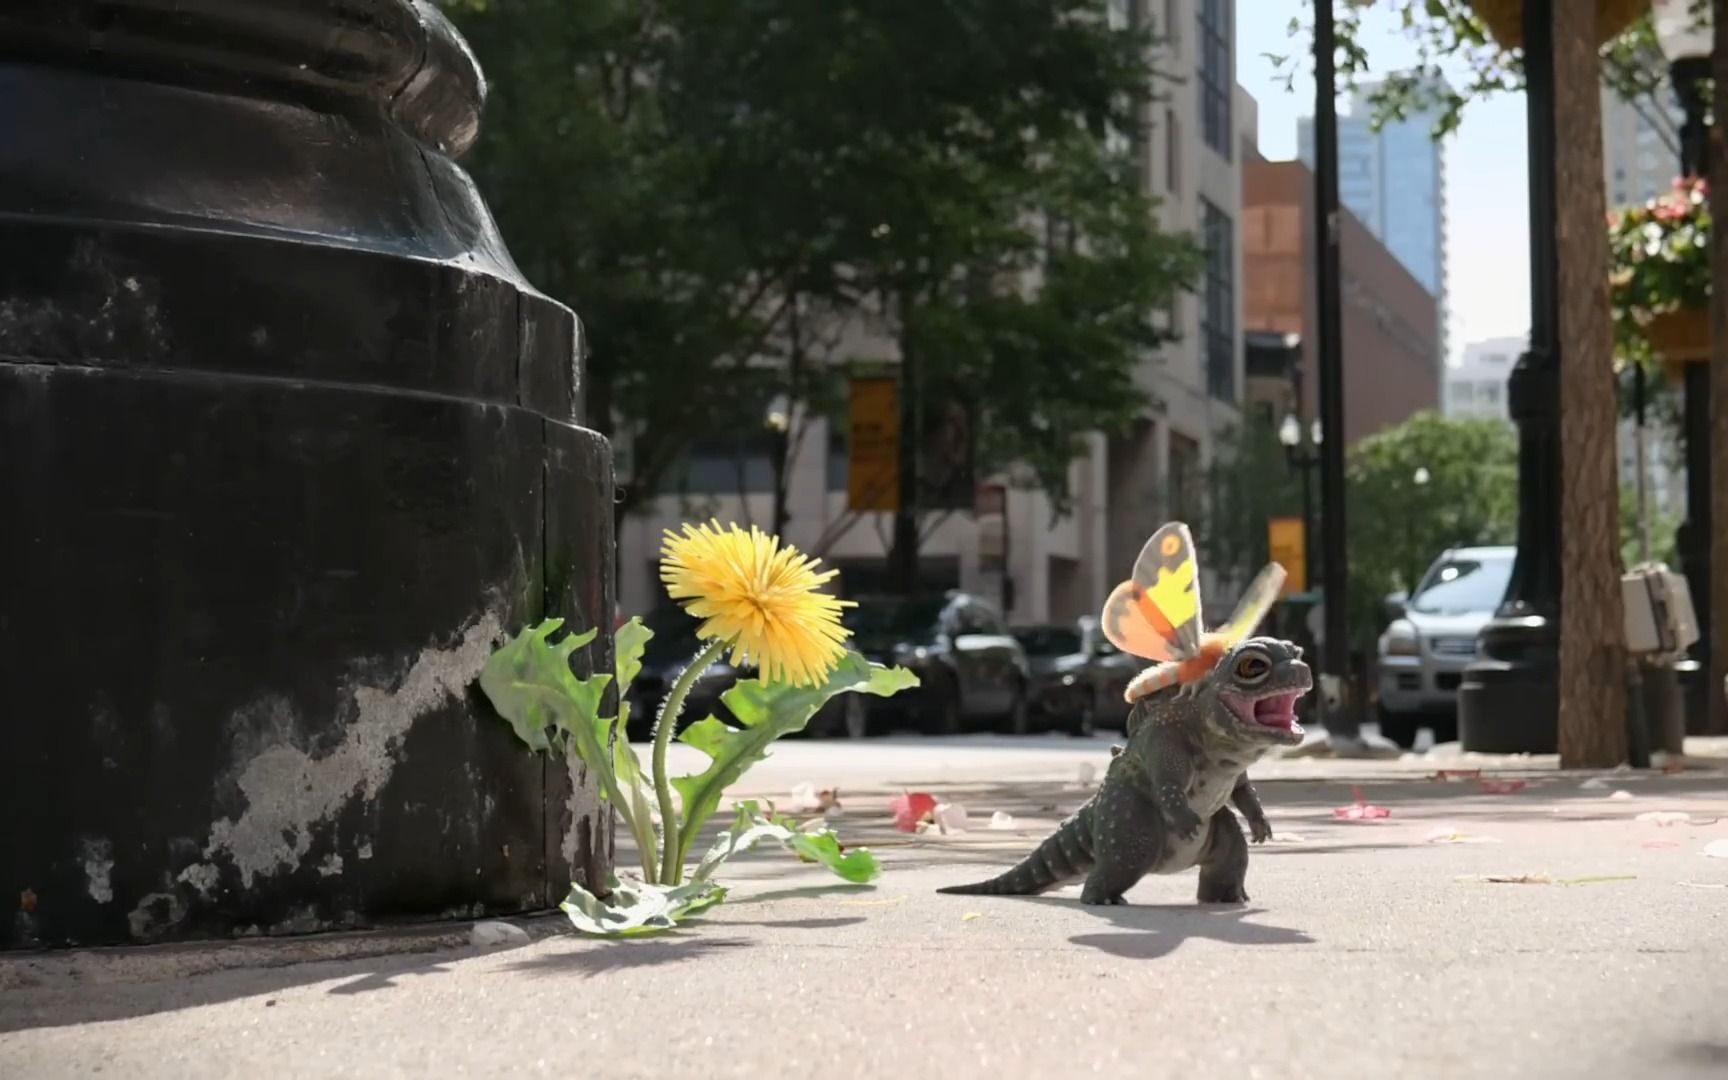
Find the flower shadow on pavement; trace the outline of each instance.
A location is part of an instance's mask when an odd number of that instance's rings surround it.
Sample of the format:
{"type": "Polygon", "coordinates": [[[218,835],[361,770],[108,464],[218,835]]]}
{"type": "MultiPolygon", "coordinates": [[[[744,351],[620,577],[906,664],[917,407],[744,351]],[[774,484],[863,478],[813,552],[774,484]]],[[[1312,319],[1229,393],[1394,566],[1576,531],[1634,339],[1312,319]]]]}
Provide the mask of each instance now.
{"type": "MultiPolygon", "coordinates": [[[[1297,945],[1312,944],[1315,940],[1304,931],[1243,921],[1249,916],[1262,914],[1265,909],[1234,906],[1203,907],[1192,904],[1158,905],[1081,905],[1078,909],[1123,928],[1124,932],[1083,934],[1070,937],[1068,942],[1127,959],[1156,960],[1172,953],[1187,939],[1204,938],[1239,946],[1297,945]]],[[[1031,902],[1076,907],[1071,901],[1031,897],[1031,902]]]]}

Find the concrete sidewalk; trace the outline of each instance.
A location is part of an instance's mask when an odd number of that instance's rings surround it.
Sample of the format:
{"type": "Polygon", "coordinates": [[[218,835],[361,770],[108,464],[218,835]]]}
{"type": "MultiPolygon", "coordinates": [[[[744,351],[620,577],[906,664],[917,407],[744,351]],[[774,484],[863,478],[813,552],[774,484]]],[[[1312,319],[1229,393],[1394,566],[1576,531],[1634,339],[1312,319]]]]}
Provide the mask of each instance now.
{"type": "Polygon", "coordinates": [[[1143,882],[1125,908],[1082,908],[1074,888],[1036,900],[936,896],[935,887],[987,875],[1019,858],[1089,793],[1078,766],[1101,763],[1108,741],[902,746],[872,742],[785,744],[735,794],[783,797],[797,779],[841,786],[843,839],[878,849],[886,871],[875,887],[848,887],[770,850],[736,859],[722,874],[734,895],[700,922],[658,941],[579,940],[559,917],[526,921],[534,941],[490,953],[465,946],[466,927],[297,941],[0,959],[0,1076],[472,1076],[958,1077],[1063,1075],[1305,1077],[1706,1077],[1728,1072],[1728,861],[1701,853],[1713,839],[1728,843],[1728,775],[1716,769],[1592,778],[1526,762],[1438,762],[1523,788],[1487,793],[1476,775],[1436,772],[1436,762],[1273,762],[1255,772],[1278,837],[1254,851],[1246,908],[1198,908],[1193,873],[1143,882]],[[897,833],[887,821],[886,799],[908,785],[966,805],[973,829],[952,835],[897,833]],[[1358,823],[1333,818],[1355,787],[1392,816],[1358,823]],[[985,828],[996,810],[1013,816],[1013,829],[985,828]]]}

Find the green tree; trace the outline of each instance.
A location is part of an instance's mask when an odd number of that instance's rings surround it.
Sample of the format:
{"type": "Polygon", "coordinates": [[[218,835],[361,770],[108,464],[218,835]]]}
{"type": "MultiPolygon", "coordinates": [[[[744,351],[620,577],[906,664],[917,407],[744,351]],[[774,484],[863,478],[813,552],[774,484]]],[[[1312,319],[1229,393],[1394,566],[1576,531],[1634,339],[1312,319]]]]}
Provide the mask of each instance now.
{"type": "Polygon", "coordinates": [[[1511,544],[1516,536],[1517,446],[1513,430],[1500,420],[1450,419],[1427,410],[1394,427],[1365,438],[1350,449],[1347,466],[1352,647],[1370,650],[1385,621],[1383,602],[1388,593],[1413,590],[1432,561],[1448,546],[1511,544]]]}
{"type": "Polygon", "coordinates": [[[655,493],[696,437],[759,430],[771,404],[790,422],[774,449],[778,477],[803,441],[799,420],[834,408],[833,365],[860,358],[835,354],[833,326],[870,322],[896,341],[914,421],[920,402],[964,386],[978,434],[981,470],[1014,463],[1065,506],[1068,466],[1082,433],[1124,424],[1141,403],[1130,373],[1166,336],[1149,318],[1198,272],[1193,241],[1158,232],[1154,208],[1133,183],[1132,154],[1110,142],[1110,132],[1140,136],[1136,120],[1158,77],[1145,30],[1112,26],[1106,0],[934,0],[921,4],[811,4],[802,0],[670,0],[651,6],[621,0],[445,0],[485,67],[494,91],[473,166],[526,273],[584,317],[591,342],[589,420],[631,447],[624,511],[655,493]]]}

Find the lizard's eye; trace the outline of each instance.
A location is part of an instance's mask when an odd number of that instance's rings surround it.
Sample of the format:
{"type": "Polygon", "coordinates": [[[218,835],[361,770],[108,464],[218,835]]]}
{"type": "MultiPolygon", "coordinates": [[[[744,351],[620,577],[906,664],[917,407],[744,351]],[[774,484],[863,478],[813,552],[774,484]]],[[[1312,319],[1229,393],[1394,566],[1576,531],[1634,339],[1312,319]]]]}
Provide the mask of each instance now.
{"type": "Polygon", "coordinates": [[[1260,680],[1266,677],[1271,667],[1270,662],[1263,656],[1256,654],[1249,654],[1239,659],[1235,666],[1235,673],[1238,679],[1251,682],[1260,680]]]}

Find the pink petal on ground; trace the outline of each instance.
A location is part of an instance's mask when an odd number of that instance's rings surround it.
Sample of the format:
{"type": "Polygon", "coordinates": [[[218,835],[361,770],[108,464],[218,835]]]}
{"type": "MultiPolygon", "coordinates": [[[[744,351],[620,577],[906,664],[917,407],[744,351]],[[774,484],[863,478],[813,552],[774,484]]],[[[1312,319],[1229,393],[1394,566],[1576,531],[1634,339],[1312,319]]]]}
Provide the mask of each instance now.
{"type": "Polygon", "coordinates": [[[1334,809],[1334,818],[1342,820],[1364,820],[1385,818],[1390,816],[1391,811],[1387,808],[1367,803],[1363,799],[1359,788],[1353,788],[1354,804],[1334,809]]]}
{"type": "Polygon", "coordinates": [[[918,824],[934,812],[937,802],[932,795],[922,792],[909,792],[890,800],[889,807],[896,828],[901,831],[912,832],[917,830],[918,824]]]}

